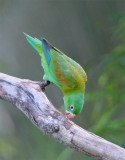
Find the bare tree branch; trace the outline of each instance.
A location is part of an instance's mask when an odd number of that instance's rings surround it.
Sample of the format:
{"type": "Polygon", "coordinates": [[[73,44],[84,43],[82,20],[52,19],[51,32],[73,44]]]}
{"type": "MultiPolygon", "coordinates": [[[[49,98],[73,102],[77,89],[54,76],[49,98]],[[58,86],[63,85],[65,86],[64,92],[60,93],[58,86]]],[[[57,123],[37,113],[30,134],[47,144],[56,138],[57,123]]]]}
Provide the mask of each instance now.
{"type": "Polygon", "coordinates": [[[122,148],[94,134],[83,129],[72,122],[66,118],[53,106],[46,96],[41,90],[40,86],[40,82],[36,82],[29,80],[21,79],[14,77],[1,73],[0,74],[0,98],[8,101],[13,104],[21,110],[39,129],[44,133],[54,138],[60,142],[76,150],[84,153],[85,154],[95,158],[95,159],[110,160],[125,160],[125,149],[122,148]]]}

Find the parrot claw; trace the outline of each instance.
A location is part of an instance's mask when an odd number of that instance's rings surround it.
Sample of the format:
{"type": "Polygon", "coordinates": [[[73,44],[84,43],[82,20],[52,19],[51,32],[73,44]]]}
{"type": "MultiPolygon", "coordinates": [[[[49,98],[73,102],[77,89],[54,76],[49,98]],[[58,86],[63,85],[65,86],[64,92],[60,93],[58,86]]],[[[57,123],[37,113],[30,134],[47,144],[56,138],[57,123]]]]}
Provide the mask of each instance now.
{"type": "Polygon", "coordinates": [[[42,84],[40,85],[43,92],[45,91],[45,87],[49,85],[50,83],[50,81],[46,80],[40,83],[42,84]]]}

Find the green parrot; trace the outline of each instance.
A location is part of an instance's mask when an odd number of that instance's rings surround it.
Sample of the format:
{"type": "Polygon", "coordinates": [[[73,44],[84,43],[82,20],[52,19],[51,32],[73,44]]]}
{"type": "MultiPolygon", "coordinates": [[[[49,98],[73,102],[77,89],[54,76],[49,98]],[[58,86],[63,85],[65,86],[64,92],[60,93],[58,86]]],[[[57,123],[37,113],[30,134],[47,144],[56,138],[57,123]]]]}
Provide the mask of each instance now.
{"type": "Polygon", "coordinates": [[[44,70],[44,74],[43,79],[45,80],[43,84],[42,82],[42,87],[44,90],[44,87],[51,83],[53,83],[57,85],[60,88],[64,95],[63,99],[64,99],[65,112],[65,116],[69,119],[71,119],[81,112],[84,105],[84,101],[85,87],[87,80],[87,76],[85,72],[81,66],[76,62],[67,56],[55,47],[52,46],[46,39],[42,38],[41,39],[41,40],[32,37],[25,33],[24,33],[28,42],[36,49],[41,57],[41,63],[44,70]]]}

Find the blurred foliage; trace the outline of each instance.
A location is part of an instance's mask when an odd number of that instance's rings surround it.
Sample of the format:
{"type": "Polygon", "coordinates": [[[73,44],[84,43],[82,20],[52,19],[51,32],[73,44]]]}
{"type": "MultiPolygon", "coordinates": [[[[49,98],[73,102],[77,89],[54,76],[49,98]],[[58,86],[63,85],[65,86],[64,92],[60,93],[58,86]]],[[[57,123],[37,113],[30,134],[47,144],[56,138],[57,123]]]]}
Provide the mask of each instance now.
{"type": "Polygon", "coordinates": [[[6,160],[13,159],[16,155],[17,151],[15,147],[14,148],[14,143],[11,142],[13,141],[9,142],[10,140],[9,141],[8,137],[2,137],[1,135],[0,140],[0,159],[4,160],[5,158],[6,160]]]}
{"type": "MultiPolygon", "coordinates": [[[[86,99],[91,102],[91,104],[93,107],[90,119],[91,127],[88,129],[98,135],[102,136],[110,141],[115,143],[123,147],[124,147],[125,143],[124,144],[125,138],[125,115],[124,117],[125,112],[124,108],[125,102],[125,53],[125,41],[124,37],[125,23],[125,14],[119,17],[119,18],[114,30],[113,35],[114,33],[113,37],[117,35],[117,41],[116,48],[115,46],[109,54],[104,55],[99,63],[94,66],[97,68],[102,71],[101,72],[99,76],[98,74],[98,80],[97,85],[94,90],[90,90],[87,94],[86,99]]],[[[96,73],[94,73],[94,76],[96,76],[96,73]]],[[[117,15],[116,18],[117,20],[117,15]]]]}
{"type": "Polygon", "coordinates": [[[124,111],[125,97],[124,83],[125,81],[124,71],[125,63],[125,45],[121,45],[112,50],[114,51],[110,54],[105,56],[101,62],[104,66],[104,70],[102,74],[100,76],[98,80],[98,83],[97,90],[91,91],[88,93],[86,98],[89,100],[91,99],[91,103],[93,104],[93,110],[91,116],[91,120],[93,123],[91,130],[98,134],[106,137],[106,138],[110,137],[110,140],[115,142],[116,143],[121,144],[122,141],[124,137],[125,129],[125,120],[124,113],[120,113],[118,116],[117,114],[119,110],[123,110],[124,111]]]}
{"type": "MultiPolygon", "coordinates": [[[[0,1],[0,8],[2,8],[2,15],[0,15],[0,23],[3,28],[0,28],[0,43],[6,44],[4,49],[1,45],[0,62],[0,71],[13,75],[37,80],[41,79],[41,73],[40,62],[38,67],[35,65],[39,62],[30,54],[26,54],[25,50],[29,47],[20,46],[21,43],[26,43],[26,41],[22,42],[19,34],[17,40],[13,33],[17,34],[19,32],[25,31],[22,25],[27,26],[27,30],[32,33],[35,29],[42,33],[46,32],[47,35],[53,38],[58,45],[62,46],[63,49],[67,48],[67,54],[69,50],[73,54],[69,56],[77,60],[81,63],[84,59],[84,67],[88,76],[88,81],[86,91],[86,102],[83,111],[74,121],[79,125],[94,133],[103,137],[110,141],[115,143],[125,148],[125,111],[124,107],[125,103],[125,28],[125,13],[120,11],[125,8],[125,7],[123,2],[114,1],[79,1],[72,0],[72,4],[67,1],[63,2],[51,1],[37,1],[37,7],[34,8],[35,4],[35,1],[30,1],[26,0],[25,3],[19,0],[17,1],[7,1],[3,3],[5,1],[0,1]],[[5,25],[6,23],[4,12],[4,6],[6,13],[13,12],[12,16],[7,14],[8,16],[9,25],[5,25]],[[23,6],[23,12],[28,14],[23,15],[22,10],[21,6],[23,6]],[[27,19],[22,23],[23,16],[27,19]],[[9,8],[5,7],[7,2],[8,4],[9,8]],[[59,38],[63,41],[59,44],[59,38]],[[29,8],[29,3],[33,5],[29,8]],[[12,43],[12,37],[15,41],[12,43]],[[45,20],[39,21],[40,18],[45,20]],[[12,24],[16,22],[16,26],[12,24]],[[5,34],[7,34],[7,38],[5,38],[5,34]],[[21,11],[20,15],[17,13],[21,11]],[[30,16],[31,13],[34,16],[30,16]],[[2,22],[2,17],[4,17],[2,22]]],[[[92,160],[93,158],[88,157],[74,150],[60,144],[50,137],[44,135],[20,112],[16,109],[11,107],[9,103],[2,103],[0,105],[0,122],[0,160],[61,160],[92,160]],[[8,110],[3,112],[1,108],[8,110]],[[11,130],[9,133],[8,128],[11,130]]],[[[55,86],[51,90],[51,86],[47,90],[47,94],[53,101],[56,106],[61,106],[62,95],[58,91],[54,90],[55,86]]],[[[60,110],[62,111],[65,109],[61,107],[60,110]]]]}

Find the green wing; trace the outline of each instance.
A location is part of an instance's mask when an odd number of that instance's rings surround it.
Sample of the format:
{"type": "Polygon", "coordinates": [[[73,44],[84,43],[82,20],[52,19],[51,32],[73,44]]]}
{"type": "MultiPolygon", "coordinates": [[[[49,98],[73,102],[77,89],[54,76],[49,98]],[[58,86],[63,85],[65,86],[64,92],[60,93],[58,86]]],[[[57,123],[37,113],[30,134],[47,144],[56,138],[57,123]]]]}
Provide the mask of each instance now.
{"type": "Polygon", "coordinates": [[[64,91],[68,91],[76,88],[80,88],[81,86],[83,89],[87,80],[87,77],[85,72],[81,66],[70,58],[68,57],[59,50],[51,45],[51,44],[44,39],[42,39],[42,43],[43,49],[45,55],[49,70],[49,77],[45,72],[46,78],[46,80],[48,76],[49,78],[48,80],[52,81],[54,83],[64,91]]]}
{"type": "Polygon", "coordinates": [[[58,52],[60,51],[54,48],[52,48],[50,52],[52,53],[50,53],[51,59],[51,63],[50,61],[49,67],[50,73],[54,79],[55,82],[53,83],[56,83],[60,88],[64,90],[71,89],[75,88],[77,86],[76,79],[78,77],[74,76],[76,75],[76,72],[74,68],[69,62],[68,60],[67,62],[66,56],[60,52],[58,52]]]}

